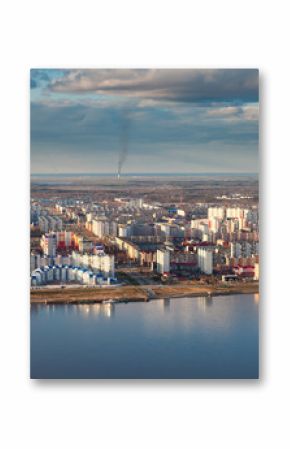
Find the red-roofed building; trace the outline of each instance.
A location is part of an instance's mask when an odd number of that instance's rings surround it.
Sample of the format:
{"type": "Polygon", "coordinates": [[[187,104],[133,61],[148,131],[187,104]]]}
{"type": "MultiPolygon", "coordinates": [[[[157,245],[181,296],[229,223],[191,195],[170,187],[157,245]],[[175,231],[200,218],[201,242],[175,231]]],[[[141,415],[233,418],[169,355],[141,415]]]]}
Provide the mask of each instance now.
{"type": "Polygon", "coordinates": [[[252,277],[253,279],[255,272],[255,267],[251,265],[241,266],[243,265],[239,265],[232,268],[235,274],[241,277],[252,277]]]}

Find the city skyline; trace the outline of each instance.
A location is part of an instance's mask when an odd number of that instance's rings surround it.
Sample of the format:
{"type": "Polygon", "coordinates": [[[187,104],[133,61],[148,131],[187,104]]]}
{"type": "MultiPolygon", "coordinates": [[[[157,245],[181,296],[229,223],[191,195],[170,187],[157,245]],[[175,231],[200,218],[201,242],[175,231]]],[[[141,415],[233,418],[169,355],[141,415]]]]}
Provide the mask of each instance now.
{"type": "Polygon", "coordinates": [[[219,69],[215,70],[179,69],[87,69],[31,69],[31,168],[32,174],[45,173],[115,173],[118,169],[118,158],[125,139],[127,156],[121,165],[124,173],[258,173],[258,71],[254,69],[219,69]]]}

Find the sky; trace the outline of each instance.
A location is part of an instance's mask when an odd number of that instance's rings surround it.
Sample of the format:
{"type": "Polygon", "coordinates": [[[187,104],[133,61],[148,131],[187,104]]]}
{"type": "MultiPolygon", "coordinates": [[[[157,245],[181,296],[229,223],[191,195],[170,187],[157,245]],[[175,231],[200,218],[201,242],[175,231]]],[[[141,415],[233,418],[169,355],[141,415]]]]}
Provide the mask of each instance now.
{"type": "Polygon", "coordinates": [[[257,173],[258,169],[259,99],[259,75],[257,69],[38,69],[32,69],[30,80],[31,104],[31,173],[116,173],[120,167],[122,173],[257,173]]]}

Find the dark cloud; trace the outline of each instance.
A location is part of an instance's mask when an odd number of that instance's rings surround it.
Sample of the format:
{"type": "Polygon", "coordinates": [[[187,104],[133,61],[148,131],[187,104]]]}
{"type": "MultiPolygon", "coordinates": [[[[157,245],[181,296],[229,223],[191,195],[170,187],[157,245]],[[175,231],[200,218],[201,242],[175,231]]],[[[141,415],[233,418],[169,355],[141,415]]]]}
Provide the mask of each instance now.
{"type": "Polygon", "coordinates": [[[90,170],[93,165],[97,171],[117,169],[125,117],[129,117],[130,126],[126,142],[126,152],[128,156],[124,163],[124,172],[128,169],[139,171],[141,167],[147,170],[190,170],[198,167],[206,171],[206,167],[220,171],[253,171],[257,170],[258,136],[258,70],[162,70],[43,70],[33,69],[31,73],[31,88],[40,87],[31,94],[31,135],[32,163],[39,171],[46,171],[45,167],[54,164],[61,172],[76,169],[90,170]]]}
{"type": "MultiPolygon", "coordinates": [[[[128,145],[137,153],[142,150],[142,144],[152,145],[152,150],[156,152],[156,144],[169,143],[176,146],[184,144],[188,145],[205,144],[215,142],[236,145],[236,144],[257,143],[258,139],[258,128],[256,120],[237,120],[231,121],[207,118],[203,110],[197,113],[177,114],[175,110],[161,110],[154,108],[149,108],[145,110],[135,109],[130,111],[130,133],[128,145]]],[[[31,138],[33,143],[50,143],[56,145],[65,144],[77,149],[101,152],[105,149],[109,151],[120,146],[120,132],[124,118],[124,110],[107,107],[100,109],[85,105],[57,106],[49,106],[38,104],[31,104],[31,138]]]]}
{"type": "Polygon", "coordinates": [[[207,103],[218,102],[235,103],[258,102],[258,86],[259,82],[258,69],[209,69],[205,70],[189,69],[123,69],[93,70],[75,70],[67,71],[62,77],[54,79],[48,87],[54,92],[63,93],[79,93],[92,92],[102,94],[116,95],[145,98],[156,100],[196,103],[207,103]]]}

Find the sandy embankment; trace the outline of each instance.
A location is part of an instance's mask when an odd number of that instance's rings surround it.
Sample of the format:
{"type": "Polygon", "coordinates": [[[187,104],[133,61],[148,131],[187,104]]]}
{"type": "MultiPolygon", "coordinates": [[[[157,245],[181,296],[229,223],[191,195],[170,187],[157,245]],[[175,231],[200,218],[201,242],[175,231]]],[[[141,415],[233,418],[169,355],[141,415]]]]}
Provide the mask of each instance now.
{"type": "Polygon", "coordinates": [[[258,282],[242,283],[231,285],[221,285],[217,287],[185,284],[141,286],[125,286],[107,289],[87,288],[77,288],[63,289],[59,288],[41,289],[31,289],[31,303],[65,303],[100,302],[111,299],[119,301],[146,301],[150,299],[164,298],[204,296],[212,295],[212,296],[236,294],[241,294],[246,293],[251,294],[259,292],[259,285],[258,282]]]}

